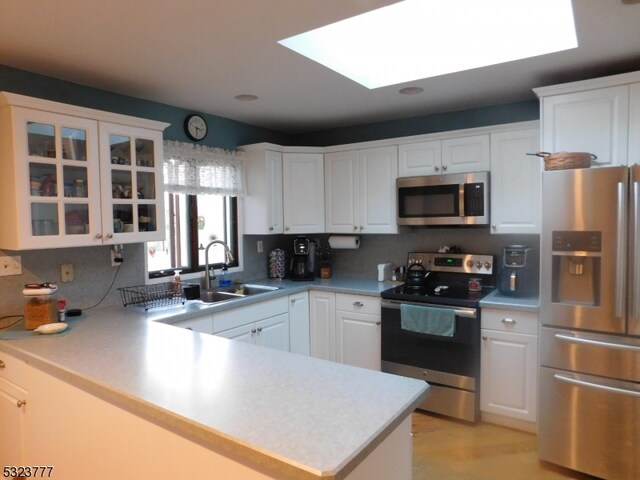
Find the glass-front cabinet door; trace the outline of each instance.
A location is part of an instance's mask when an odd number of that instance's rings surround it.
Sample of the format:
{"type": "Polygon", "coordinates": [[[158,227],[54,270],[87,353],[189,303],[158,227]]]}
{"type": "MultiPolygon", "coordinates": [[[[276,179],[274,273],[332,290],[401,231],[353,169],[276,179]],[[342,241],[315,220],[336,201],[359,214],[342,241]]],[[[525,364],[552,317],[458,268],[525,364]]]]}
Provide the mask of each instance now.
{"type": "Polygon", "coordinates": [[[95,245],[95,236],[100,230],[100,196],[98,142],[98,122],[87,119],[16,107],[13,111],[14,139],[14,161],[17,184],[17,207],[20,219],[19,228],[23,248],[52,248],[66,246],[95,245]]]}
{"type": "Polygon", "coordinates": [[[100,123],[100,151],[103,161],[101,167],[102,209],[103,229],[107,242],[114,243],[159,240],[164,239],[164,201],[162,179],[162,136],[161,132],[109,123],[100,123]]]}

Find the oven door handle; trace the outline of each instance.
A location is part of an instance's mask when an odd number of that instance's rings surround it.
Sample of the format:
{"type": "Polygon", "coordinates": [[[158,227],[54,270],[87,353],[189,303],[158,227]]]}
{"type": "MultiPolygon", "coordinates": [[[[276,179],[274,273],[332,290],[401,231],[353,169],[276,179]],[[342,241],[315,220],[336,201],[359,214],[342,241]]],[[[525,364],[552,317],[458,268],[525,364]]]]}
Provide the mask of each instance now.
{"type": "Polygon", "coordinates": [[[432,304],[420,302],[400,302],[392,300],[383,299],[381,302],[381,308],[400,309],[400,304],[405,304],[421,306],[448,309],[453,309],[456,316],[471,318],[476,318],[477,316],[476,309],[468,308],[463,308],[449,307],[436,304],[432,304]]]}

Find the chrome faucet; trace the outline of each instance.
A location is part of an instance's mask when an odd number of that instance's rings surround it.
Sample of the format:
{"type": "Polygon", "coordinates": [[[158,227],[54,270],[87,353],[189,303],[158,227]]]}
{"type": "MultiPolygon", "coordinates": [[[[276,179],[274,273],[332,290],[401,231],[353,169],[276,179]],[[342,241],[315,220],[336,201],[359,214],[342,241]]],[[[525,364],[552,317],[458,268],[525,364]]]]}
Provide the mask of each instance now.
{"type": "Polygon", "coordinates": [[[215,244],[219,244],[223,246],[225,250],[225,265],[231,262],[233,262],[234,258],[228,246],[224,241],[220,240],[212,240],[205,248],[205,290],[211,290],[211,283],[209,275],[209,260],[208,253],[211,246],[215,244]]]}

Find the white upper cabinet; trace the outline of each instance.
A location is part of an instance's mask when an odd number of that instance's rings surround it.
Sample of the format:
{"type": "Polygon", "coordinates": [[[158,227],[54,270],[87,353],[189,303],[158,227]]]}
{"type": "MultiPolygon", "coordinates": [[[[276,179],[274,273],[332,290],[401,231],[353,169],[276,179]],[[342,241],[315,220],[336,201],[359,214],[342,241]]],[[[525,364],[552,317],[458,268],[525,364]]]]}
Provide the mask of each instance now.
{"type": "Polygon", "coordinates": [[[257,235],[272,234],[284,234],[283,214],[282,163],[282,153],[269,150],[256,150],[247,152],[246,171],[248,195],[244,198],[244,233],[257,235]]]}
{"type": "Polygon", "coordinates": [[[329,153],[325,157],[325,183],[326,215],[325,224],[327,233],[397,233],[395,181],[398,175],[397,150],[395,146],[329,153]]]}
{"type": "Polygon", "coordinates": [[[625,165],[637,162],[640,157],[638,150],[640,143],[638,129],[640,122],[638,85],[640,81],[640,72],[631,73],[560,85],[540,88],[534,90],[541,100],[542,140],[542,150],[553,153],[564,151],[580,151],[592,153],[598,157],[592,165],[625,165]]]}
{"type": "Polygon", "coordinates": [[[484,171],[488,171],[490,167],[490,144],[489,135],[481,134],[452,138],[436,139],[428,141],[414,143],[400,144],[398,152],[399,158],[399,176],[401,177],[484,171]]]}
{"type": "Polygon", "coordinates": [[[320,153],[283,153],[283,191],[284,213],[284,234],[292,234],[323,233],[325,229],[324,190],[324,156],[320,153]]]}
{"type": "Polygon", "coordinates": [[[0,232],[0,248],[14,250],[56,248],[150,241],[164,239],[164,199],[162,179],[162,131],[168,124],[61,104],[3,92],[0,98],[0,161],[3,171],[0,183],[0,216],[3,226],[0,232]]]}
{"type": "Polygon", "coordinates": [[[521,130],[500,132],[491,134],[491,233],[506,234],[538,234],[540,230],[541,169],[542,159],[536,156],[526,155],[539,151],[539,128],[531,128],[521,130]]]}

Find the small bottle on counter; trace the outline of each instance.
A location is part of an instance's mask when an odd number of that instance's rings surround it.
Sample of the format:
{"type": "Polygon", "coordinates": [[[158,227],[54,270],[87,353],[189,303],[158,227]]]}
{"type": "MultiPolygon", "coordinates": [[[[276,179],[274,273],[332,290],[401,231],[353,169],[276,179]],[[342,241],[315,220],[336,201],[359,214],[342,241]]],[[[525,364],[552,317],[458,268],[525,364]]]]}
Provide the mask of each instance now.
{"type": "Polygon", "coordinates": [[[65,322],[66,320],[66,301],[64,300],[61,300],[57,301],[57,318],[58,322],[65,322]]]}

